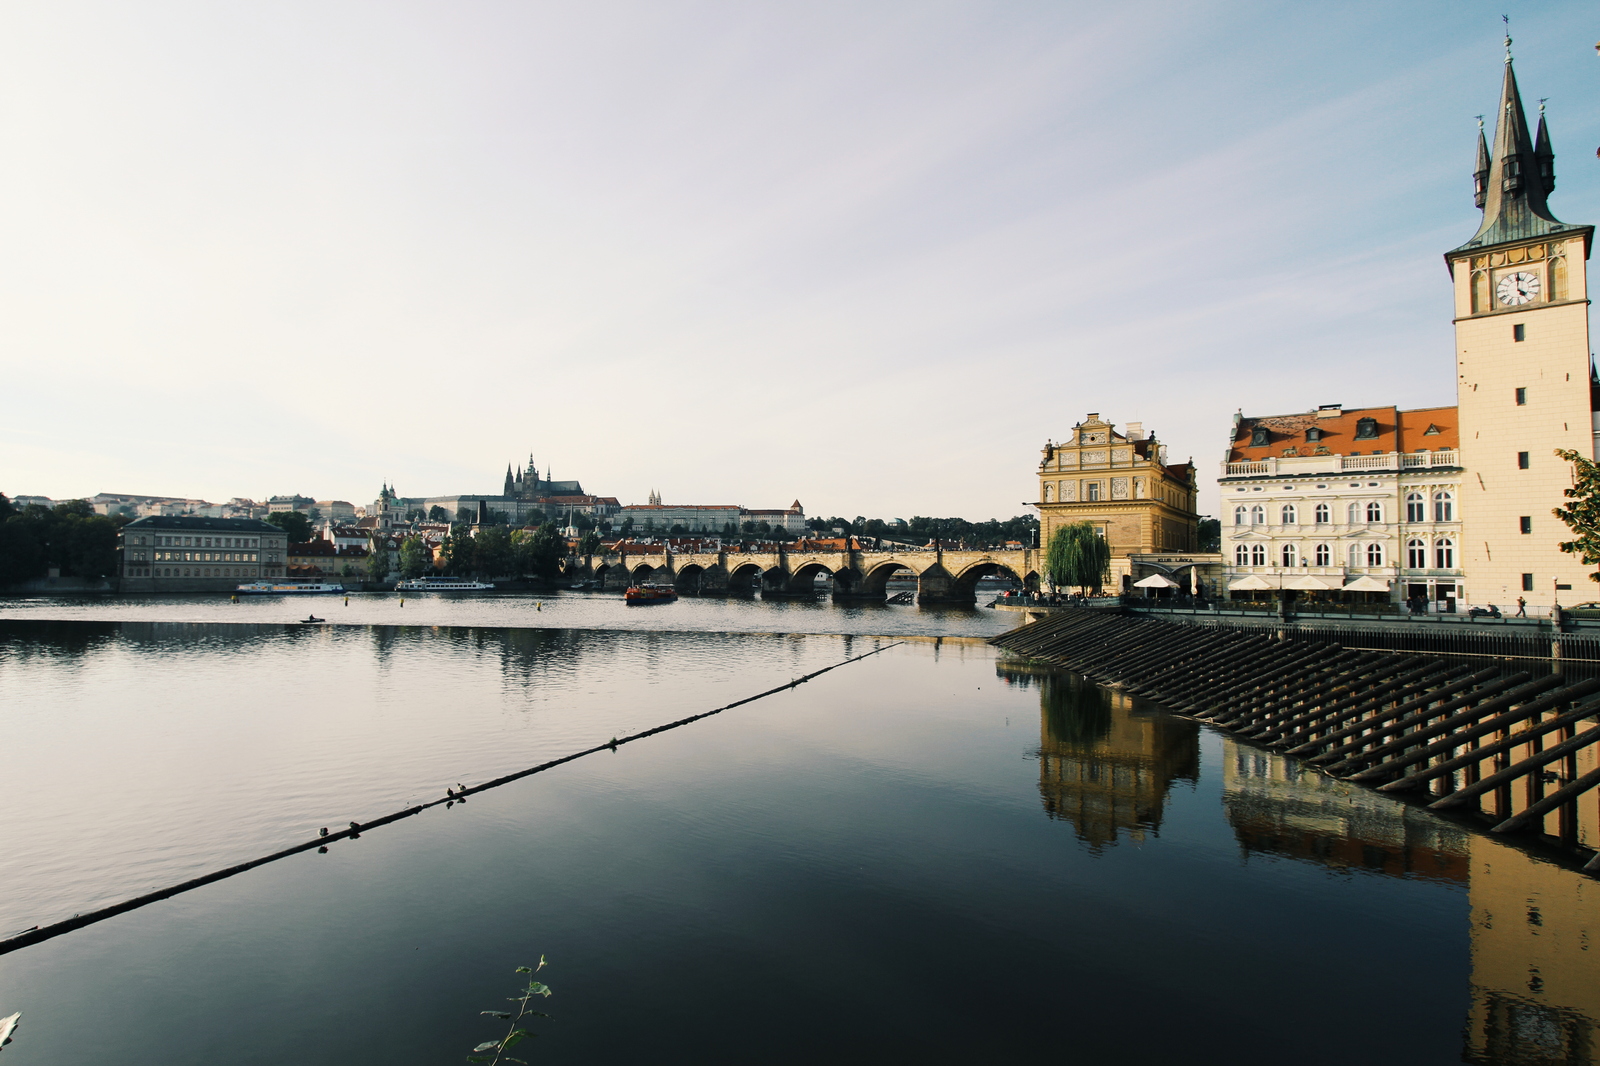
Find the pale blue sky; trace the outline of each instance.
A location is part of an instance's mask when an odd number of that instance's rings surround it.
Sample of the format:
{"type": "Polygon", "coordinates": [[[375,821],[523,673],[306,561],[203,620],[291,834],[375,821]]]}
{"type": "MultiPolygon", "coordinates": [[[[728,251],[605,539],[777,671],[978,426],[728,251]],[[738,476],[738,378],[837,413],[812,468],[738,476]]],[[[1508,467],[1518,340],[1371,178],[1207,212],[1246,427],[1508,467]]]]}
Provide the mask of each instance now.
{"type": "Polygon", "coordinates": [[[1474,114],[1493,112],[1500,81],[1502,12],[1509,10],[1524,100],[1547,97],[1559,178],[1552,209],[1566,222],[1600,222],[1600,11],[1592,2],[1246,3],[400,3],[84,3],[0,4],[1,491],[62,497],[112,491],[219,498],[294,492],[366,502],[386,477],[407,495],[497,490],[506,462],[527,456],[628,503],[659,487],[668,502],[782,506],[798,496],[812,514],[1022,514],[1039,448],[1093,410],[1116,422],[1143,421],[1213,482],[1234,409],[1270,414],[1323,404],[1452,404],[1450,295],[1441,253],[1471,237],[1474,114]]]}

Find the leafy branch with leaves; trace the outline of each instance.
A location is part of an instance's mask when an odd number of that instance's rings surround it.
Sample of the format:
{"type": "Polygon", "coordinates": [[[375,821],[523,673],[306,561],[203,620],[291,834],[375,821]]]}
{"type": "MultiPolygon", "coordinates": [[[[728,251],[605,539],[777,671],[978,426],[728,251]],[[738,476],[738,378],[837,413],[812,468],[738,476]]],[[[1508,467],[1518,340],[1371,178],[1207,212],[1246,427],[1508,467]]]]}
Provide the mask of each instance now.
{"type": "Polygon", "coordinates": [[[536,967],[517,967],[515,972],[529,975],[527,986],[518,997],[510,997],[509,1001],[519,1005],[515,1014],[508,1011],[484,1011],[479,1013],[509,1022],[508,1033],[499,1039],[483,1042],[476,1046],[467,1061],[474,1063],[488,1063],[494,1066],[502,1062],[526,1065],[525,1061],[506,1054],[509,1050],[531,1035],[527,1030],[519,1027],[524,1017],[549,1018],[547,1014],[531,1009],[530,1005],[536,997],[548,998],[553,990],[533,977],[546,966],[546,960],[542,955],[536,967]]]}
{"type": "MultiPolygon", "coordinates": [[[[1564,496],[1571,502],[1566,506],[1553,509],[1553,514],[1570,528],[1575,535],[1574,539],[1557,544],[1562,552],[1578,555],[1584,564],[1590,566],[1600,565],[1600,465],[1571,449],[1557,449],[1555,455],[1573,464],[1574,485],[1564,491],[1564,496]]],[[[1600,582],[1600,570],[1589,575],[1591,579],[1600,582]]]]}

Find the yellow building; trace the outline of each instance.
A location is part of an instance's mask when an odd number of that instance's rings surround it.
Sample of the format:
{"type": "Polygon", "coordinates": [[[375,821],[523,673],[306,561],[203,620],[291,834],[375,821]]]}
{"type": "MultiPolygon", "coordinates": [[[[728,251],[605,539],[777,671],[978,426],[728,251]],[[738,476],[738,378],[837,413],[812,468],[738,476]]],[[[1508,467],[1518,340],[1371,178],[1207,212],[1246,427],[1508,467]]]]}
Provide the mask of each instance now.
{"type": "Polygon", "coordinates": [[[1546,198],[1555,186],[1553,152],[1541,108],[1536,136],[1531,139],[1511,62],[1509,37],[1492,154],[1480,131],[1475,177],[1477,206],[1483,209],[1482,225],[1470,241],[1446,254],[1454,285],[1461,465],[1468,471],[1462,482],[1462,555],[1472,600],[1504,604],[1520,596],[1535,605],[1593,599],[1596,594],[1581,560],[1556,548],[1570,533],[1552,514],[1571,483],[1571,467],[1552,453],[1560,447],[1594,456],[1586,268],[1594,227],[1561,223],[1552,216],[1546,198]]]}
{"type": "Polygon", "coordinates": [[[1143,430],[1142,423],[1129,423],[1123,433],[1091,412],[1085,421],[1074,426],[1066,441],[1046,443],[1038,470],[1039,484],[1036,506],[1040,512],[1040,545],[1046,548],[1055,530],[1068,524],[1089,520],[1108,541],[1111,549],[1111,588],[1121,588],[1134,571],[1130,556],[1193,552],[1198,548],[1197,485],[1193,461],[1169,466],[1165,446],[1143,430]]]}

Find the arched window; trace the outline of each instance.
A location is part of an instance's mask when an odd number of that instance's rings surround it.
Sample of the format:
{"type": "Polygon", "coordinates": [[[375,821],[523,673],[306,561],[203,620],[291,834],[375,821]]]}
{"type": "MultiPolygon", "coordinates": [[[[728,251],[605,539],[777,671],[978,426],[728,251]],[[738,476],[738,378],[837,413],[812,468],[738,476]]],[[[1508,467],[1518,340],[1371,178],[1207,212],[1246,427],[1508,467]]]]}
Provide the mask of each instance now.
{"type": "Polygon", "coordinates": [[[1384,562],[1384,552],[1382,543],[1369,543],[1366,549],[1366,558],[1368,566],[1382,566],[1384,562]]]}
{"type": "Polygon", "coordinates": [[[1251,565],[1256,566],[1262,566],[1266,565],[1266,550],[1265,545],[1258,543],[1251,546],[1251,565]]]}
{"type": "Polygon", "coordinates": [[[1245,566],[1249,564],[1249,546],[1244,544],[1238,544],[1235,550],[1235,564],[1239,566],[1245,566]]]}
{"type": "Polygon", "coordinates": [[[1426,520],[1425,507],[1425,500],[1422,494],[1417,492],[1411,492],[1406,497],[1406,521],[1411,522],[1421,522],[1426,520]]]}
{"type": "Polygon", "coordinates": [[[1453,493],[1442,490],[1434,493],[1433,499],[1434,503],[1434,520],[1442,522],[1447,521],[1453,521],[1453,493]]]}
{"type": "Polygon", "coordinates": [[[1298,565],[1298,549],[1296,545],[1291,543],[1287,543],[1282,545],[1280,554],[1281,558],[1281,565],[1285,567],[1293,567],[1298,565]]]}
{"type": "Polygon", "coordinates": [[[1318,503],[1315,509],[1315,522],[1318,524],[1328,524],[1331,520],[1331,510],[1328,504],[1324,503],[1318,503]]]}
{"type": "Polygon", "coordinates": [[[1054,498],[1054,489],[1055,487],[1053,482],[1044,482],[1043,502],[1053,502],[1054,498]]]}
{"type": "Polygon", "coordinates": [[[1284,525],[1293,525],[1297,523],[1297,514],[1295,505],[1291,504],[1284,504],[1281,509],[1281,523],[1284,525]]]}
{"type": "Polygon", "coordinates": [[[1367,522],[1374,523],[1383,521],[1383,510],[1382,503],[1377,501],[1372,501],[1367,504],[1365,513],[1367,522]]]}
{"type": "Polygon", "coordinates": [[[1419,538],[1412,538],[1407,543],[1407,567],[1414,569],[1424,569],[1427,565],[1427,545],[1425,541],[1419,538]]]}
{"type": "Polygon", "coordinates": [[[1265,511],[1262,505],[1258,504],[1251,507],[1251,525],[1261,525],[1265,524],[1265,511]]]}
{"type": "Polygon", "coordinates": [[[1376,419],[1369,417],[1365,417],[1357,420],[1355,439],[1376,439],[1378,435],[1378,425],[1376,419]]]}
{"type": "Polygon", "coordinates": [[[1453,541],[1448,538],[1440,538],[1435,543],[1435,564],[1437,568],[1444,569],[1454,568],[1454,548],[1453,541]]]}
{"type": "Polygon", "coordinates": [[[1332,553],[1331,546],[1324,543],[1316,545],[1315,550],[1315,564],[1320,567],[1325,567],[1331,565],[1332,553]]]}
{"type": "Polygon", "coordinates": [[[1362,566],[1362,550],[1360,545],[1356,543],[1351,543],[1348,547],[1348,565],[1353,568],[1362,566]]]}
{"type": "Polygon", "coordinates": [[[1265,426],[1257,426],[1252,429],[1251,444],[1252,447],[1260,447],[1270,444],[1270,439],[1268,431],[1265,426]]]}
{"type": "Polygon", "coordinates": [[[1359,524],[1361,520],[1362,506],[1360,503],[1352,502],[1347,506],[1347,522],[1351,525],[1359,524]]]}
{"type": "Polygon", "coordinates": [[[1238,526],[1246,525],[1247,515],[1247,508],[1243,505],[1236,507],[1234,514],[1234,524],[1238,526]]]}

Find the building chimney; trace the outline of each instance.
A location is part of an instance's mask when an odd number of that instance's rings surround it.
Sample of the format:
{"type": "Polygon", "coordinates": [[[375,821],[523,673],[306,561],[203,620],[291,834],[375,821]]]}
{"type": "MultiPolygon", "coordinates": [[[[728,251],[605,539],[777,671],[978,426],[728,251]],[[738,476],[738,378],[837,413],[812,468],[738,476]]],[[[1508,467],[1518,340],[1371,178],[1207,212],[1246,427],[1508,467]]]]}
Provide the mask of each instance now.
{"type": "Polygon", "coordinates": [[[1144,432],[1142,422],[1129,422],[1125,428],[1125,435],[1128,440],[1140,440],[1144,439],[1144,432]]]}
{"type": "Polygon", "coordinates": [[[1320,405],[1316,413],[1318,418],[1340,417],[1342,414],[1342,404],[1333,404],[1331,405],[1320,405]]]}

